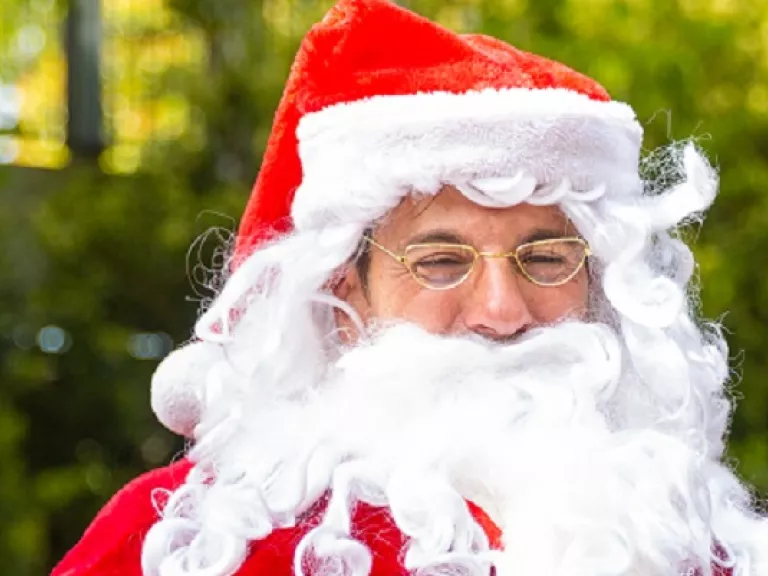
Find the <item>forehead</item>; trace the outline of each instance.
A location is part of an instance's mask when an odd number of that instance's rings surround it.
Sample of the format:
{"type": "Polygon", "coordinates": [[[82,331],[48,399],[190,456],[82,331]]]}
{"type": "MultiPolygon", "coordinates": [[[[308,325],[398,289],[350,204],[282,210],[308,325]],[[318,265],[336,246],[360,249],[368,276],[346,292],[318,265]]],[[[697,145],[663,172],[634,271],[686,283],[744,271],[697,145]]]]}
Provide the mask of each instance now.
{"type": "Polygon", "coordinates": [[[377,230],[377,236],[382,240],[403,246],[418,237],[434,232],[449,233],[466,242],[474,245],[488,247],[493,245],[503,249],[508,244],[529,241],[531,236],[555,236],[575,233],[574,228],[558,206],[536,206],[525,203],[503,208],[490,208],[481,206],[471,201],[451,186],[446,186],[434,197],[407,196],[381,223],[377,230]]]}

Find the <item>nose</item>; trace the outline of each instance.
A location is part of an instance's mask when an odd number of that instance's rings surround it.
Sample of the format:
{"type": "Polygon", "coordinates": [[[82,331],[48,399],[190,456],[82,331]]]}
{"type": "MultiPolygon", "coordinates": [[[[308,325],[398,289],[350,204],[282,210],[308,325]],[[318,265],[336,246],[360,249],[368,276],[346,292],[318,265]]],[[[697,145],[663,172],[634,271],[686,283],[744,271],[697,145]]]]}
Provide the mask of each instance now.
{"type": "Polygon", "coordinates": [[[462,316],[464,329],[493,340],[506,340],[521,334],[534,325],[534,319],[524,295],[521,291],[520,283],[524,282],[505,259],[487,259],[478,263],[478,268],[470,280],[469,293],[464,301],[462,316]]]}

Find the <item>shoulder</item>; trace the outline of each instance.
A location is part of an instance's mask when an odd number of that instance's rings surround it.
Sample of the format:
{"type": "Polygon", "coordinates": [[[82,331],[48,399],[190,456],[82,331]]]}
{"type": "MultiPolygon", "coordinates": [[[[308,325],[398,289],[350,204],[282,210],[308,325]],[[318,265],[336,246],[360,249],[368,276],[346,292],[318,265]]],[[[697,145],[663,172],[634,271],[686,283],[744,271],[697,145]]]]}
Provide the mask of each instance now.
{"type": "MultiPolygon", "coordinates": [[[[113,496],[96,517],[78,542],[54,569],[51,576],[141,576],[141,548],[147,532],[158,519],[157,506],[164,504],[163,491],[176,489],[184,482],[192,466],[186,459],[174,464],[149,472],[132,481],[113,496]]],[[[354,531],[353,536],[367,546],[373,554],[373,568],[371,576],[398,576],[407,574],[400,564],[401,555],[406,539],[398,529],[387,510],[360,504],[356,508],[353,521],[354,531]]],[[[261,541],[252,543],[248,559],[238,572],[239,576],[263,575],[278,576],[292,576],[294,553],[302,537],[319,522],[326,504],[321,499],[295,528],[277,530],[261,541]]]]}
{"type": "Polygon", "coordinates": [[[141,576],[140,558],[142,542],[148,530],[159,517],[155,505],[163,490],[174,490],[183,483],[191,467],[187,460],[182,460],[169,466],[148,472],[129,483],[113,496],[96,517],[78,542],[54,569],[51,576],[88,576],[92,575],[107,576],[141,576]]]}

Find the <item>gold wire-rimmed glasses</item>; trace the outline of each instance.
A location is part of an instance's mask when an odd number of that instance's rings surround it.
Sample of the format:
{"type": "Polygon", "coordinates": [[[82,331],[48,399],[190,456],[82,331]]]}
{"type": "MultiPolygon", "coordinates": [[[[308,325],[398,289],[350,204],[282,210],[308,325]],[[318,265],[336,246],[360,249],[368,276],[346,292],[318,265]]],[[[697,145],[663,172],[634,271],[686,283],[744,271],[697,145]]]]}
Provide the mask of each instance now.
{"type": "Polygon", "coordinates": [[[379,249],[406,267],[417,283],[430,290],[448,290],[461,284],[470,276],[479,258],[505,258],[513,262],[524,277],[536,285],[546,287],[560,286],[570,281],[581,270],[591,253],[585,240],[578,237],[567,237],[539,240],[522,244],[512,251],[499,253],[479,251],[471,245],[447,243],[420,243],[408,245],[400,256],[375,241],[367,234],[364,240],[379,249]]]}

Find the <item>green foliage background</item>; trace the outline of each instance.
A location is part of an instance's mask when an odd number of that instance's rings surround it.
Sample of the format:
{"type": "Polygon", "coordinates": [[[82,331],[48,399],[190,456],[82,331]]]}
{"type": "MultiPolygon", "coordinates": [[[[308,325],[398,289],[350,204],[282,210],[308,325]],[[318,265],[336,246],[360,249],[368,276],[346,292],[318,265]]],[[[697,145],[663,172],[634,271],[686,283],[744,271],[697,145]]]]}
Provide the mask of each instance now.
{"type": "MultiPolygon", "coordinates": [[[[74,543],[97,510],[120,485],[146,469],[166,463],[183,445],[154,422],[148,403],[149,380],[156,362],[138,360],[128,353],[126,343],[135,332],[166,332],[178,343],[188,338],[196,312],[195,292],[186,274],[187,250],[197,236],[213,226],[234,227],[256,172],[282,84],[301,35],[330,5],[329,0],[171,0],[175,21],[204,33],[211,57],[203,74],[170,69],[154,89],[179,92],[203,112],[203,146],[191,144],[187,134],[173,142],[144,144],[139,172],[132,176],[104,175],[96,163],[77,162],[65,170],[52,172],[0,167],[0,552],[4,574],[41,575],[74,543]],[[63,326],[73,341],[66,354],[48,355],[35,346],[34,335],[44,325],[63,326]]],[[[768,9],[762,0],[410,0],[409,7],[455,28],[487,32],[528,50],[558,59],[600,80],[617,99],[631,102],[646,128],[648,149],[693,135],[722,171],[722,193],[694,245],[700,264],[704,315],[725,320],[733,353],[738,404],[728,456],[745,479],[768,492],[768,277],[768,9]]],[[[23,9],[24,0],[3,0],[0,21],[23,9]]],[[[413,40],[391,37],[393,43],[413,40]]]]}

